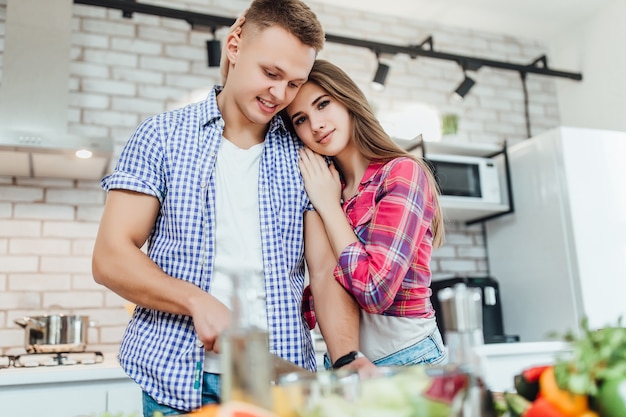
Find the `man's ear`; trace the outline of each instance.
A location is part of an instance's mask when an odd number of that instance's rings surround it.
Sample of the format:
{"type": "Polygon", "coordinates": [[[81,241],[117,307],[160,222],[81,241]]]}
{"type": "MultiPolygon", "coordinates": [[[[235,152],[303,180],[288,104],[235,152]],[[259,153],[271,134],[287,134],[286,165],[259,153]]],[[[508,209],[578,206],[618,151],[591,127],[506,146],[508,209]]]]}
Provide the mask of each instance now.
{"type": "Polygon", "coordinates": [[[241,40],[241,29],[239,29],[234,32],[229,33],[226,39],[225,50],[226,59],[231,63],[236,63],[238,55],[240,50],[241,40]]]}
{"type": "Polygon", "coordinates": [[[222,85],[225,85],[227,80],[231,65],[237,61],[241,40],[240,36],[241,28],[239,27],[230,32],[223,41],[223,46],[220,61],[220,73],[222,85]]]}

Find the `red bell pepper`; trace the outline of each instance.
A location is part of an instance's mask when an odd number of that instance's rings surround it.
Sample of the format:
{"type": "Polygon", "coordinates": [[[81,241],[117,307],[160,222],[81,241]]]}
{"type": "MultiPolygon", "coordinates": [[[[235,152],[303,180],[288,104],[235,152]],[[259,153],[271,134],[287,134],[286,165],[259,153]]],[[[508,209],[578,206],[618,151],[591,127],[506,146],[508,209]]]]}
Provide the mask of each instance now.
{"type": "Polygon", "coordinates": [[[567,417],[561,413],[558,409],[544,398],[538,398],[533,402],[523,415],[523,417],[567,417]]]}
{"type": "Polygon", "coordinates": [[[539,380],[539,378],[543,372],[544,371],[552,365],[543,365],[541,366],[536,366],[529,368],[526,369],[522,371],[522,374],[524,378],[527,382],[535,382],[539,380]]]}

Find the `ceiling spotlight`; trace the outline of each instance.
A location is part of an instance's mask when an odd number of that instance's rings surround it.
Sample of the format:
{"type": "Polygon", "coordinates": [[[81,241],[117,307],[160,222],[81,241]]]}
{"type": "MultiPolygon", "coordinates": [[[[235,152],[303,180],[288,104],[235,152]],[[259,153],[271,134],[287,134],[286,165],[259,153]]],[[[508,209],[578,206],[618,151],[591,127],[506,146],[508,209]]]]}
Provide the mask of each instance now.
{"type": "Polygon", "coordinates": [[[464,72],[465,76],[464,80],[461,83],[457,88],[454,93],[454,97],[462,101],[467,94],[474,85],[475,84],[475,80],[471,78],[464,72]]]}
{"type": "Polygon", "coordinates": [[[208,40],[206,42],[207,49],[208,67],[220,67],[221,49],[221,44],[220,40],[216,39],[208,40]]]}
{"type": "Polygon", "coordinates": [[[390,68],[390,66],[379,61],[378,62],[378,66],[373,80],[371,84],[372,89],[376,91],[384,91],[384,84],[390,68]]]}

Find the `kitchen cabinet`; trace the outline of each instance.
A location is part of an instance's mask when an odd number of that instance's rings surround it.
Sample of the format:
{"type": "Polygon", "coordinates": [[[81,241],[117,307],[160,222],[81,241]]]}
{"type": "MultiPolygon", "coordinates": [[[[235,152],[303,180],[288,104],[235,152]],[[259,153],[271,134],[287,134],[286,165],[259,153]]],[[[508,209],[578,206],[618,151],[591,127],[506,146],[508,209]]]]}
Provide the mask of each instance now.
{"type": "Polygon", "coordinates": [[[460,201],[456,198],[442,195],[439,198],[445,220],[462,222],[468,225],[488,220],[514,211],[510,195],[510,178],[506,145],[498,145],[483,143],[466,143],[426,142],[422,140],[420,135],[407,145],[402,145],[407,149],[411,149],[412,153],[427,159],[429,155],[456,155],[489,158],[493,159],[498,167],[500,190],[500,203],[489,203],[478,201],[460,201]]]}
{"type": "Polygon", "coordinates": [[[525,341],[549,341],[549,333],[579,332],[582,317],[587,317],[592,329],[616,323],[619,316],[626,317],[626,213],[626,163],[626,132],[562,127],[544,133],[509,148],[513,196],[516,204],[515,213],[486,223],[486,241],[490,274],[500,283],[505,328],[525,341]]]}
{"type": "Polygon", "coordinates": [[[32,417],[36,416],[55,417],[87,417],[98,416],[106,412],[113,414],[119,413],[141,415],[142,407],[141,390],[123,371],[115,359],[111,358],[99,364],[79,365],[42,366],[31,368],[12,368],[0,369],[0,415],[15,417],[32,417]]]}

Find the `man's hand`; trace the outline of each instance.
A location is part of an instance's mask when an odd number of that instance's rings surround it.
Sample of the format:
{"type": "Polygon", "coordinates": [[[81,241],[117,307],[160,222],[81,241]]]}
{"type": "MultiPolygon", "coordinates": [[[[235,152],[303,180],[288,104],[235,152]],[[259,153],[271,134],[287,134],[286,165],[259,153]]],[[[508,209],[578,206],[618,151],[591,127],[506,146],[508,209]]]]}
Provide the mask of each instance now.
{"type": "Polygon", "coordinates": [[[245,21],[245,16],[248,10],[249,9],[245,9],[242,14],[238,17],[234,23],[230,28],[228,33],[222,42],[222,48],[220,62],[220,68],[221,84],[224,85],[226,81],[228,75],[230,64],[227,54],[227,47],[226,49],[227,40],[230,35],[234,35],[239,36],[241,33],[243,25],[245,21]]]}
{"type": "Polygon", "coordinates": [[[195,329],[201,342],[204,344],[205,350],[210,351],[218,352],[219,348],[218,343],[218,339],[222,332],[229,327],[231,320],[231,312],[226,306],[211,295],[207,294],[211,300],[204,299],[196,305],[200,306],[194,310],[192,315],[195,329]]]}

